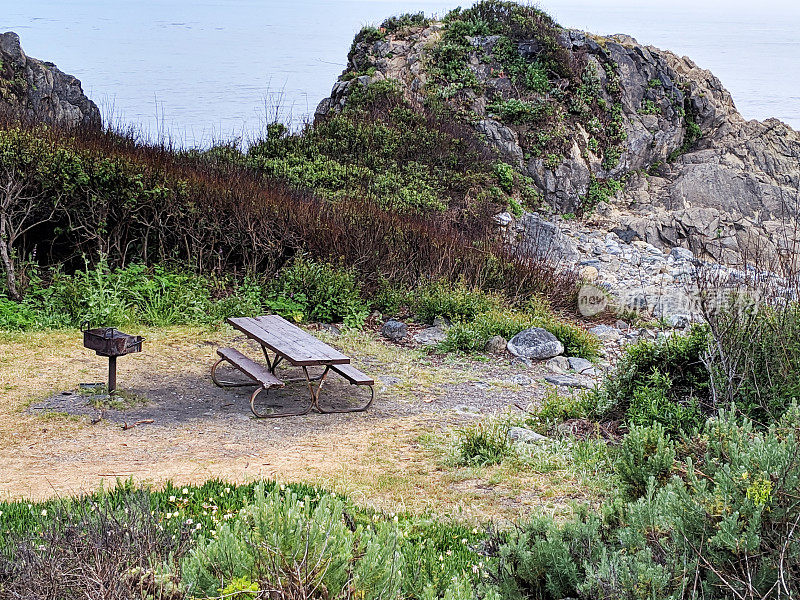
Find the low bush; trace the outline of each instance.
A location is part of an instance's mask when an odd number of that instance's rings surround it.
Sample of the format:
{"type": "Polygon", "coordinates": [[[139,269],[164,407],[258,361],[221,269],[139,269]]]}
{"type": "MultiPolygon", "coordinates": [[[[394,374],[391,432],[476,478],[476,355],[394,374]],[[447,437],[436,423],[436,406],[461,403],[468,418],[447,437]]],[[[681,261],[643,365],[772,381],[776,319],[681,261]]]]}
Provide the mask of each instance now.
{"type": "Polygon", "coordinates": [[[86,321],[95,326],[121,326],[136,323],[160,327],[183,324],[208,324],[232,316],[251,316],[270,311],[297,322],[315,321],[332,322],[344,321],[348,325],[360,328],[368,312],[353,271],[299,257],[284,268],[272,282],[266,283],[247,276],[234,286],[228,281],[214,281],[189,273],[169,270],[160,266],[149,268],[139,264],[120,269],[112,269],[103,260],[96,266],[67,275],[57,270],[48,274],[48,282],[37,275],[31,279],[24,301],[16,302],[0,297],[0,329],[13,330],[77,327],[86,321]]]}
{"type": "Polygon", "coordinates": [[[586,579],[586,566],[599,559],[603,547],[600,541],[601,518],[585,511],[581,515],[559,526],[551,517],[532,518],[525,526],[501,538],[498,551],[500,564],[497,574],[501,597],[505,599],[522,599],[555,600],[580,596],[579,589],[586,579]]]}
{"type": "Polygon", "coordinates": [[[598,339],[580,326],[557,318],[545,310],[532,312],[509,308],[498,307],[476,315],[473,320],[457,322],[448,329],[446,339],[438,346],[442,351],[482,352],[490,338],[497,335],[509,339],[522,330],[533,327],[541,327],[553,333],[563,344],[567,355],[593,359],[597,357],[601,345],[598,339]]]}
{"type": "Polygon", "coordinates": [[[800,399],[800,305],[779,292],[768,289],[756,291],[762,296],[759,303],[754,298],[738,294],[732,296],[714,310],[706,313],[714,343],[709,349],[716,400],[724,405],[732,402],[747,416],[764,426],[780,418],[794,399],[800,399]]]}
{"type": "Polygon", "coordinates": [[[280,598],[387,598],[471,600],[488,576],[487,558],[477,552],[485,533],[466,525],[412,515],[385,515],[358,508],[345,499],[302,484],[280,485],[270,481],[239,485],[213,479],[200,486],[177,486],[169,483],[160,491],[137,488],[130,483],[88,496],[42,502],[0,502],[0,599],[100,598],[178,600],[195,597],[280,598]]]}
{"type": "Polygon", "coordinates": [[[447,337],[439,346],[442,351],[482,352],[487,342],[492,336],[499,335],[507,339],[527,328],[541,325],[543,319],[539,316],[526,313],[512,309],[495,309],[478,315],[471,321],[457,322],[447,330],[447,337]]]}
{"type": "Polygon", "coordinates": [[[600,397],[589,390],[572,394],[560,394],[557,388],[552,388],[544,397],[539,404],[529,409],[530,413],[526,419],[526,424],[543,434],[554,432],[559,424],[572,419],[580,419],[597,420],[605,411],[605,407],[597,403],[600,397]]]}
{"type": "Polygon", "coordinates": [[[567,356],[584,358],[590,360],[597,358],[599,354],[602,344],[598,338],[582,327],[571,322],[551,317],[549,317],[542,326],[548,331],[561,341],[565,348],[564,352],[567,356]]]}
{"type": "Polygon", "coordinates": [[[399,595],[404,567],[397,528],[387,523],[349,528],[343,518],[345,502],[330,495],[321,495],[312,507],[309,497],[302,500],[296,493],[274,489],[269,493],[257,485],[253,502],[241,510],[237,516],[220,526],[215,535],[209,540],[201,538],[183,561],[183,586],[192,596],[216,598],[234,581],[239,588],[256,591],[267,596],[352,598],[361,599],[391,598],[399,595]]]}
{"type": "Polygon", "coordinates": [[[562,524],[545,516],[499,538],[497,576],[504,598],[672,598],[701,597],[711,599],[736,598],[790,598],[800,594],[800,543],[794,534],[800,507],[800,454],[797,450],[800,433],[800,409],[793,403],[781,420],[760,432],[750,420],[737,417],[735,411],[724,411],[706,421],[698,441],[699,455],[675,462],[670,480],[665,474],[672,455],[662,429],[638,430],[626,445],[632,456],[627,459],[633,470],[636,456],[654,468],[630,478],[640,493],[644,480],[660,479],[661,485],[647,485],[642,496],[633,500],[617,499],[604,505],[602,514],[582,512],[562,524]],[[647,456],[663,458],[650,462],[647,456]]]}
{"type": "Polygon", "coordinates": [[[111,269],[102,258],[99,263],[68,275],[57,269],[47,273],[48,282],[36,273],[32,274],[27,295],[20,303],[0,299],[0,329],[35,329],[69,327],[79,327],[85,320],[95,326],[123,326],[133,322],[156,326],[208,322],[215,318],[215,307],[211,297],[210,282],[189,273],[168,270],[160,266],[149,268],[139,264],[120,269],[111,269]]]}
{"type": "Polygon", "coordinates": [[[603,385],[592,393],[597,394],[596,405],[606,407],[605,419],[625,419],[629,422],[642,425],[658,422],[671,432],[688,431],[699,425],[703,413],[707,414],[713,407],[709,398],[710,377],[704,359],[709,343],[709,332],[706,326],[694,326],[687,335],[677,334],[657,341],[642,340],[628,347],[616,366],[612,375],[604,380],[603,385]]]}
{"type": "Polygon", "coordinates": [[[673,388],[672,379],[655,369],[645,383],[635,388],[626,411],[626,420],[629,424],[643,426],[654,424],[660,424],[673,433],[681,431],[691,431],[697,428],[702,422],[702,413],[696,399],[691,397],[681,402],[674,399],[670,393],[673,388]]]}
{"type": "Polygon", "coordinates": [[[506,303],[502,297],[471,288],[462,282],[453,283],[443,280],[438,280],[421,285],[411,295],[413,310],[422,321],[430,323],[437,317],[443,317],[454,322],[468,322],[473,321],[480,315],[499,308],[506,303]]]}

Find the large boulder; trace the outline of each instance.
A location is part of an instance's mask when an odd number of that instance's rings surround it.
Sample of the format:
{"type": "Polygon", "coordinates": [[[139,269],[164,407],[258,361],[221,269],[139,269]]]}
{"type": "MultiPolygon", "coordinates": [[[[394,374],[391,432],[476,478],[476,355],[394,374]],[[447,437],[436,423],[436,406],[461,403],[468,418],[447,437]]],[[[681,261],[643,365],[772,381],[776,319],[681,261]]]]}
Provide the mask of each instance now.
{"type": "Polygon", "coordinates": [[[12,32],[0,33],[0,108],[16,117],[68,127],[76,127],[80,126],[98,128],[103,126],[99,109],[83,92],[80,81],[73,76],[63,73],[52,63],[43,61],[27,56],[21,48],[19,36],[12,32]]]}
{"type": "Polygon", "coordinates": [[[517,245],[523,253],[534,258],[546,260],[563,265],[572,266],[579,260],[580,254],[573,243],[563,234],[557,224],[543,219],[540,215],[533,213],[524,213],[516,223],[517,245]]]}
{"type": "Polygon", "coordinates": [[[535,327],[521,331],[510,339],[506,347],[512,355],[533,360],[545,360],[559,355],[564,352],[564,346],[553,334],[542,328],[535,327]]]}

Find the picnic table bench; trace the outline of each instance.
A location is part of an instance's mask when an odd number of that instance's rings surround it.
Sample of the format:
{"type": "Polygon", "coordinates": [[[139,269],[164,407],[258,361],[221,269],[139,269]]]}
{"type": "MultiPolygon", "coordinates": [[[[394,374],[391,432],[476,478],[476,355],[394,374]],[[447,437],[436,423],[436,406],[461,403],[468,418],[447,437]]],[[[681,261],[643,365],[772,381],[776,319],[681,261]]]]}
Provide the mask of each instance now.
{"type": "Polygon", "coordinates": [[[228,318],[227,322],[260,345],[266,362],[265,366],[249,358],[234,348],[221,348],[216,351],[220,358],[212,367],[211,374],[213,382],[220,387],[257,386],[250,398],[251,410],[256,417],[267,418],[304,415],[315,409],[322,413],[360,412],[367,410],[374,400],[374,380],[351,365],[350,358],[277,315],[228,318]],[[328,375],[332,370],[353,385],[369,387],[370,396],[365,405],[342,408],[324,407],[319,402],[320,393],[328,375]],[[260,393],[296,382],[307,382],[311,399],[309,404],[299,411],[281,412],[269,412],[256,407],[256,399],[260,393]],[[252,381],[246,382],[232,382],[219,379],[217,371],[221,363],[226,363],[237,369],[252,381]],[[298,378],[280,379],[275,372],[278,365],[284,361],[302,369],[304,377],[298,378]],[[309,372],[309,367],[323,367],[322,373],[313,377],[309,372]]]}

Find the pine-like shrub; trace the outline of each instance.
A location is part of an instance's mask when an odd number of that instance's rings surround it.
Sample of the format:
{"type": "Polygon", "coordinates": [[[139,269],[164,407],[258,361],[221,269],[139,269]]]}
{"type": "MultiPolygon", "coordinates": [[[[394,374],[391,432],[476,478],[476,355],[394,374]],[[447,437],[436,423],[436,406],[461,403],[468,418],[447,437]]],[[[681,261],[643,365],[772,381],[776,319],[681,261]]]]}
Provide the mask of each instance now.
{"type": "Polygon", "coordinates": [[[663,485],[670,476],[675,457],[675,451],[673,443],[666,435],[663,427],[658,422],[652,425],[641,427],[634,426],[623,440],[619,454],[617,465],[617,471],[622,484],[622,489],[625,496],[631,499],[635,499],[644,495],[649,485],[654,484],[663,485]]]}
{"type": "MultiPolygon", "coordinates": [[[[586,598],[665,599],[791,598],[800,595],[800,539],[796,536],[800,512],[800,408],[793,403],[779,422],[762,431],[730,409],[708,419],[695,443],[701,450],[699,456],[679,461],[673,469],[674,476],[661,486],[648,485],[643,496],[633,500],[617,499],[603,508],[603,518],[579,516],[560,524],[548,518],[538,519],[502,540],[498,551],[501,561],[497,576],[507,598],[561,598],[566,596],[586,598]]],[[[628,452],[634,446],[651,449],[650,456],[657,452],[659,434],[653,440],[626,444],[628,452]]],[[[662,454],[668,454],[662,441],[662,454]]],[[[633,465],[637,456],[627,459],[633,465]]]]}
{"type": "Polygon", "coordinates": [[[402,581],[403,560],[396,529],[388,525],[379,525],[374,529],[358,526],[352,529],[344,521],[344,501],[329,495],[322,496],[313,508],[309,498],[300,499],[293,491],[276,488],[268,495],[260,484],[256,489],[253,503],[242,509],[235,518],[220,526],[214,539],[200,540],[183,562],[183,584],[188,593],[197,597],[218,597],[228,584],[236,580],[257,584],[257,590],[268,597],[377,599],[397,597],[402,581]]]}
{"type": "Polygon", "coordinates": [[[536,517],[520,529],[507,534],[499,549],[498,579],[501,597],[505,599],[559,600],[563,598],[579,596],[579,589],[586,579],[585,567],[600,559],[603,544],[601,540],[601,519],[595,515],[583,511],[578,517],[559,526],[551,517],[536,517]]]}

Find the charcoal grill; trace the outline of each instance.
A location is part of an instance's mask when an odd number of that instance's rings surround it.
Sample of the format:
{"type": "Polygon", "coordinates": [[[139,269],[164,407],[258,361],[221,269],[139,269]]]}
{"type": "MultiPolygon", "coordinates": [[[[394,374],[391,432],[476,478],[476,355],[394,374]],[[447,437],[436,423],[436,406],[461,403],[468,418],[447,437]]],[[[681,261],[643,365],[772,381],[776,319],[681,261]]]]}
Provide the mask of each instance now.
{"type": "Polygon", "coordinates": [[[108,386],[109,393],[116,390],[116,363],[117,357],[142,351],[143,337],[124,333],[114,328],[91,328],[88,321],[82,325],[84,347],[95,351],[97,355],[107,357],[109,361],[108,386]]]}

